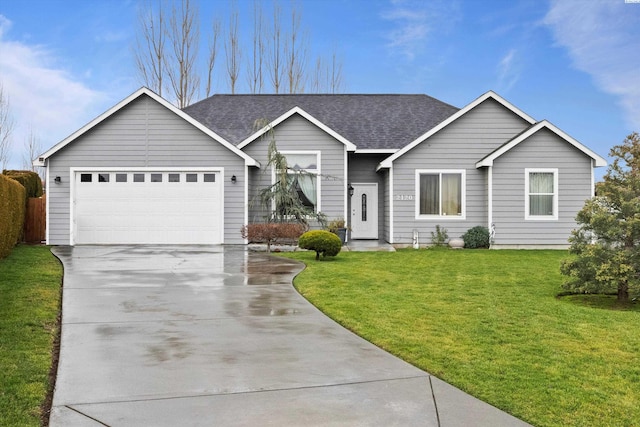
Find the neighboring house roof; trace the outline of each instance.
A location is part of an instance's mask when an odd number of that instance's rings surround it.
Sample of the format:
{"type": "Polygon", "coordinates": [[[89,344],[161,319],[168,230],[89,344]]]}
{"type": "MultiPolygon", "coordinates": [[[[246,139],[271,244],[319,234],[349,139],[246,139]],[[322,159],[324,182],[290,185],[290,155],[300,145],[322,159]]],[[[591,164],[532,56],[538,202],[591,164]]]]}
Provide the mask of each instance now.
{"type": "Polygon", "coordinates": [[[334,132],[356,146],[358,150],[378,150],[385,152],[400,149],[456,112],[457,108],[426,95],[320,94],[265,95],[215,95],[185,108],[185,112],[229,141],[237,145],[244,143],[264,125],[264,121],[273,122],[289,113],[297,107],[334,132]]]}
{"type": "Polygon", "coordinates": [[[261,166],[258,162],[247,154],[228,142],[211,129],[208,128],[149,89],[144,86],[120,102],[53,147],[39,157],[33,164],[37,166],[44,166],[45,160],[84,134],[97,125],[141,96],[148,96],[201,131],[245,160],[245,164],[249,166],[261,166]]]}
{"type": "Polygon", "coordinates": [[[607,166],[606,160],[558,128],[546,120],[544,120],[532,125],[505,143],[476,163],[476,168],[483,167],[493,166],[493,161],[542,129],[548,129],[591,158],[595,161],[595,167],[607,166]]]}
{"type": "Polygon", "coordinates": [[[390,168],[394,160],[398,158],[436,133],[466,114],[474,108],[489,99],[493,99],[532,125],[537,121],[507,101],[499,95],[492,91],[488,91],[466,106],[456,112],[443,121],[438,124],[398,151],[381,162],[378,166],[377,170],[384,168],[390,168]]]}

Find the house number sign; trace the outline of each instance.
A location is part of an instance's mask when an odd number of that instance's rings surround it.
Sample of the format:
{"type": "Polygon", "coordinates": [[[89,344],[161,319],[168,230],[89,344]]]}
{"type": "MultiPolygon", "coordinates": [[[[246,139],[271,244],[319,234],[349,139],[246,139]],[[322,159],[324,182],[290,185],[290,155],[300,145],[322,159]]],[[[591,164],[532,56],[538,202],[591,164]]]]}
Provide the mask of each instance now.
{"type": "Polygon", "coordinates": [[[414,200],[414,195],[401,194],[397,194],[396,196],[395,194],[394,200],[401,201],[410,201],[414,200]]]}

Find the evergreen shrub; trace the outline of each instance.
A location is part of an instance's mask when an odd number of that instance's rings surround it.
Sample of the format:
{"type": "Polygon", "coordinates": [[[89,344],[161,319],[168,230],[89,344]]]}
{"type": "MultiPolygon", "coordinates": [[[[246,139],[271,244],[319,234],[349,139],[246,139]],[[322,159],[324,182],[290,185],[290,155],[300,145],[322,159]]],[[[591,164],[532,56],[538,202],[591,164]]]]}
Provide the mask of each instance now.
{"type": "Polygon", "coordinates": [[[316,251],[316,259],[318,261],[321,253],[323,257],[330,256],[336,256],[340,252],[342,245],[340,238],[335,234],[325,230],[311,230],[301,235],[298,242],[299,248],[316,251]]]}
{"type": "Polygon", "coordinates": [[[0,175],[0,258],[6,257],[21,238],[24,224],[26,204],[26,190],[20,183],[4,175],[0,175]]]}

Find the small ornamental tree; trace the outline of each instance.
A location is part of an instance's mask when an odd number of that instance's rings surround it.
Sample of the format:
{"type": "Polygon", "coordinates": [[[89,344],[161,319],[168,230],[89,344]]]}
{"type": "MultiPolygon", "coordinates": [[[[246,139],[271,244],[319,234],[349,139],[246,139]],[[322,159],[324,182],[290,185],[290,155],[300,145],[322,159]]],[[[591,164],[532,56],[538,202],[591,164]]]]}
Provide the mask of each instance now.
{"type": "Polygon", "coordinates": [[[623,143],[611,149],[610,156],[614,159],[601,183],[596,186],[596,197],[588,200],[576,218],[579,228],[573,230],[569,241],[571,245],[569,251],[574,256],[562,262],[561,272],[568,277],[563,286],[569,291],[585,293],[617,293],[618,303],[627,303],[630,295],[640,295],[640,135],[634,132],[625,139],[623,143]]]}

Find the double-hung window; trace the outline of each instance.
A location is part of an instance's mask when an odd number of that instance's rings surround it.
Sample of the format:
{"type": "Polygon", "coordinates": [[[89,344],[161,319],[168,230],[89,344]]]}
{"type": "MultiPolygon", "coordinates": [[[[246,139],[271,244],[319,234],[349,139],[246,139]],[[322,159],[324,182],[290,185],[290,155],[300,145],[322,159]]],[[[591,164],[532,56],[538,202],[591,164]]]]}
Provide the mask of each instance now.
{"type": "Polygon", "coordinates": [[[431,218],[435,217],[452,218],[464,218],[465,214],[465,170],[416,170],[416,218],[431,218]]]}
{"type": "Polygon", "coordinates": [[[525,219],[532,220],[556,220],[558,217],[558,169],[527,169],[525,171],[525,219]]]}
{"type": "Polygon", "coordinates": [[[287,172],[292,191],[296,192],[303,205],[313,212],[318,212],[320,203],[319,196],[320,195],[318,178],[320,173],[320,153],[313,151],[284,151],[280,153],[285,156],[287,160],[287,172]]]}

